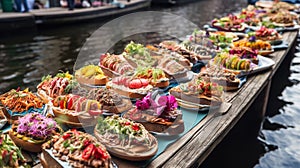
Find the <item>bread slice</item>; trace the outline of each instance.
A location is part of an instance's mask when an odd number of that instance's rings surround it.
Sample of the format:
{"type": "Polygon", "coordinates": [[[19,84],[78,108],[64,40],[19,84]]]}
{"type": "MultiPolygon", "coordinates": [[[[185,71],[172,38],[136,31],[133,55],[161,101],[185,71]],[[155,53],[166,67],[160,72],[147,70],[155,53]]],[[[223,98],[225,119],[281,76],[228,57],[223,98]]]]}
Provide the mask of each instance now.
{"type": "Polygon", "coordinates": [[[181,90],[175,87],[175,88],[170,89],[169,93],[177,98],[185,101],[194,103],[203,105],[220,104],[222,103],[222,99],[218,97],[214,96],[209,97],[202,94],[195,94],[187,93],[180,91],[181,90]]]}
{"type": "Polygon", "coordinates": [[[183,132],[184,130],[184,122],[182,118],[182,114],[180,110],[174,110],[173,113],[177,116],[173,116],[176,117],[174,121],[168,121],[162,117],[156,117],[149,114],[151,113],[140,111],[139,114],[141,115],[140,117],[136,119],[130,116],[138,109],[132,109],[125,113],[124,114],[122,117],[135,121],[142,124],[148,131],[156,133],[161,133],[169,135],[177,135],[183,132]]]}

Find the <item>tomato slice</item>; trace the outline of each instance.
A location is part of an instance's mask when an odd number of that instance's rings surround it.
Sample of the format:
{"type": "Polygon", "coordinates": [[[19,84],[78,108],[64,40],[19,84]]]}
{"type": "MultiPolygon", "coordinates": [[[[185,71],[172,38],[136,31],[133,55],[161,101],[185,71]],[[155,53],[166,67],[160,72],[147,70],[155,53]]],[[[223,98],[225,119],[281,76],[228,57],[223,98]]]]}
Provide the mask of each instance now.
{"type": "Polygon", "coordinates": [[[94,144],[91,144],[87,146],[84,150],[82,154],[82,158],[86,160],[88,160],[91,156],[95,149],[95,148],[94,144]]]}
{"type": "Polygon", "coordinates": [[[68,133],[66,134],[64,134],[62,138],[65,140],[71,137],[72,136],[68,133]]]}
{"type": "Polygon", "coordinates": [[[100,158],[107,159],[108,157],[108,156],[106,152],[104,151],[99,147],[94,149],[96,150],[95,151],[93,156],[97,159],[102,159],[100,158]]]}
{"type": "Polygon", "coordinates": [[[73,97],[70,97],[67,103],[67,109],[71,110],[73,105],[73,97]]]}

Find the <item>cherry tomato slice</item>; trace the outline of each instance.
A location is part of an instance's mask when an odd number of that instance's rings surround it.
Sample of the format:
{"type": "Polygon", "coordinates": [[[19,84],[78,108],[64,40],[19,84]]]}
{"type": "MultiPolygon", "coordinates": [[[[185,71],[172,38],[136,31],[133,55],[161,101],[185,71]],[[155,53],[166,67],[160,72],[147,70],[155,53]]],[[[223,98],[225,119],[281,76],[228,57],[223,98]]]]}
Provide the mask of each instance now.
{"type": "Polygon", "coordinates": [[[91,144],[87,146],[84,150],[82,154],[82,158],[88,160],[91,156],[95,149],[95,148],[94,144],[91,144]]]}

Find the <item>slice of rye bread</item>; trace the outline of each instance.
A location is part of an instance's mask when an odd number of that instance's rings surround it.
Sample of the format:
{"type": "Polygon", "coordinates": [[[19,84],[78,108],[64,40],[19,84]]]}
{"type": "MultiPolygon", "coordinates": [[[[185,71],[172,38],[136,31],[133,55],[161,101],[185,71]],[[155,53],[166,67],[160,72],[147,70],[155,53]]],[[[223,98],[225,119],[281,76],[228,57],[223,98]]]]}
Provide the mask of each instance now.
{"type": "Polygon", "coordinates": [[[151,82],[151,84],[153,87],[157,87],[162,88],[169,86],[169,81],[167,80],[168,81],[155,82],[151,82]]]}
{"type": "Polygon", "coordinates": [[[132,108],[132,104],[130,100],[128,99],[123,98],[122,101],[123,102],[119,105],[112,106],[102,105],[102,109],[112,113],[119,114],[132,108]]]}
{"type": "Polygon", "coordinates": [[[198,104],[207,105],[212,105],[210,104],[216,105],[221,104],[222,100],[221,98],[213,96],[212,97],[208,97],[204,95],[197,95],[187,94],[183,92],[179,92],[175,90],[173,88],[169,90],[170,94],[174,96],[179,99],[198,104]]]}
{"type": "MultiPolygon", "coordinates": [[[[141,121],[137,120],[135,121],[141,123],[145,127],[147,131],[161,133],[165,133],[171,135],[176,135],[182,133],[184,130],[184,122],[182,119],[182,113],[178,114],[175,120],[176,121],[170,122],[172,121],[161,121],[159,117],[156,122],[146,121],[141,121]]],[[[130,116],[130,111],[126,113],[122,116],[125,118],[132,120],[130,116]]],[[[144,118],[149,118],[147,117],[141,117],[144,118]]],[[[144,115],[148,115],[146,114],[144,114],[144,115]]],[[[142,114],[143,116],[143,112],[142,114]]]]}

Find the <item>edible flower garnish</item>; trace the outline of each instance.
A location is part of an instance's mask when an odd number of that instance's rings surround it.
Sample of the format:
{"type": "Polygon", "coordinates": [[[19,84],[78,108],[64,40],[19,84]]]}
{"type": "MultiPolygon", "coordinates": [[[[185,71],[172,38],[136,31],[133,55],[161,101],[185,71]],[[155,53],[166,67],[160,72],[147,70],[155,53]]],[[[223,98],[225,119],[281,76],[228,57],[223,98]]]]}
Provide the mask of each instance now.
{"type": "Polygon", "coordinates": [[[136,105],[137,109],[142,110],[146,110],[150,108],[150,107],[154,108],[158,107],[157,106],[156,102],[152,99],[151,98],[151,93],[149,92],[142,100],[138,100],[136,101],[136,105]]]}
{"type": "Polygon", "coordinates": [[[26,115],[18,120],[19,123],[17,128],[17,132],[20,134],[27,135],[25,136],[31,137],[34,139],[46,139],[50,136],[52,136],[52,132],[55,131],[56,127],[57,127],[56,123],[53,119],[49,118],[46,117],[38,113],[30,113],[26,115]]]}
{"type": "Polygon", "coordinates": [[[166,95],[159,97],[158,101],[157,102],[151,98],[152,93],[148,93],[142,100],[138,100],[136,101],[136,105],[137,109],[141,110],[154,109],[155,109],[157,116],[159,116],[164,112],[169,112],[175,110],[178,106],[177,102],[175,97],[171,95],[166,96],[166,95]]]}
{"type": "Polygon", "coordinates": [[[250,42],[255,42],[256,41],[256,37],[255,36],[251,36],[249,39],[250,42]]]}
{"type": "Polygon", "coordinates": [[[163,111],[172,111],[176,109],[178,106],[177,102],[175,97],[171,95],[167,95],[169,96],[162,96],[158,99],[158,103],[159,107],[164,107],[164,110],[162,111],[158,111],[157,112],[159,116],[163,111]],[[158,113],[160,112],[160,114],[158,113]]]}

